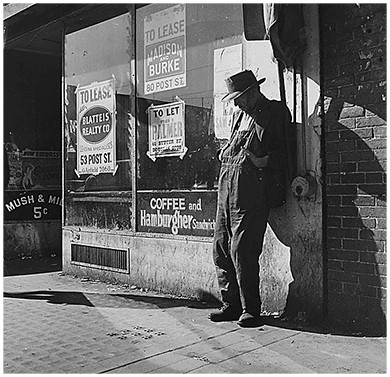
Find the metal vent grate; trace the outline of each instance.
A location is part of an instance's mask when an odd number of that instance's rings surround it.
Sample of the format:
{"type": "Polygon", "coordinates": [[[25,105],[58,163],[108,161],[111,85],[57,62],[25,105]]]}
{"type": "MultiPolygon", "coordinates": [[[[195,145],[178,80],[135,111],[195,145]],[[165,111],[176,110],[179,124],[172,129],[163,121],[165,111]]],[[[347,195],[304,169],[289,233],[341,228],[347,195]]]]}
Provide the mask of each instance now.
{"type": "Polygon", "coordinates": [[[88,245],[75,244],[71,244],[71,263],[74,264],[103,269],[121,272],[129,272],[129,265],[128,261],[129,257],[129,250],[109,248],[105,248],[88,245]]]}

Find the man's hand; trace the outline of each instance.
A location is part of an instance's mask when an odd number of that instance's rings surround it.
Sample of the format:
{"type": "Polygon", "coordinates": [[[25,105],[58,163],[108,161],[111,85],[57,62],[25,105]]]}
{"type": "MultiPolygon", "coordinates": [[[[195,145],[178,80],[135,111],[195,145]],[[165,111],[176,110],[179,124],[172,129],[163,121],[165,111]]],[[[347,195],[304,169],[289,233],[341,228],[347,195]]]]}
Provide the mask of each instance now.
{"type": "Polygon", "coordinates": [[[222,162],[222,158],[224,151],[229,147],[229,143],[228,141],[218,153],[218,159],[221,163],[222,162]]]}
{"type": "Polygon", "coordinates": [[[244,153],[248,156],[254,165],[258,168],[265,168],[267,165],[269,156],[267,155],[263,157],[256,157],[250,150],[246,149],[244,149],[244,153]]]}

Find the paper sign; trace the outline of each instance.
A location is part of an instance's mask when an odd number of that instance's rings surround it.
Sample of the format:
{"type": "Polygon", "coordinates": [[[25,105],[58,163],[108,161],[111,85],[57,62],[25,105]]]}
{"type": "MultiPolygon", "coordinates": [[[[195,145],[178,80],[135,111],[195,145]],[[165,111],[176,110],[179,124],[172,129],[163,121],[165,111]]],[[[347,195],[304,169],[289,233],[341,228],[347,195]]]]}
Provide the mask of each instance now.
{"type": "Polygon", "coordinates": [[[185,5],[177,5],[159,12],[146,16],[144,20],[144,77],[145,82],[144,90],[145,94],[149,94],[178,88],[186,86],[186,30],[185,5]]]}
{"type": "Polygon", "coordinates": [[[165,105],[148,107],[148,124],[149,146],[147,154],[154,162],[159,157],[165,157],[178,156],[182,159],[187,151],[187,147],[185,145],[185,104],[183,101],[179,101],[165,105]]]}
{"type": "Polygon", "coordinates": [[[214,118],[215,136],[219,139],[230,139],[230,132],[229,121],[233,112],[236,109],[233,102],[223,102],[221,101],[223,97],[227,92],[227,88],[225,83],[225,79],[241,71],[242,71],[242,44],[231,46],[214,50],[214,118]]]}
{"type": "Polygon", "coordinates": [[[92,84],[87,86],[81,87],[76,90],[77,100],[77,170],[78,175],[85,174],[91,174],[95,175],[103,173],[115,173],[116,163],[115,143],[116,139],[115,94],[115,87],[114,80],[108,80],[106,81],[92,84]]]}

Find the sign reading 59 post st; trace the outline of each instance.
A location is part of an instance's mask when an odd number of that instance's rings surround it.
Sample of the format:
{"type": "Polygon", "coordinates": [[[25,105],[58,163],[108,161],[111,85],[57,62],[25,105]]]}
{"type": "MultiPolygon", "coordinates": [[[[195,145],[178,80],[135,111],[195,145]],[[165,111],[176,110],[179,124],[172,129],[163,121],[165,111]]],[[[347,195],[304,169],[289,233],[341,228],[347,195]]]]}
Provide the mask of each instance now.
{"type": "Polygon", "coordinates": [[[115,173],[116,163],[115,143],[116,139],[115,95],[115,87],[114,80],[108,80],[103,82],[95,83],[77,89],[77,161],[77,171],[78,175],[87,174],[115,173]]]}
{"type": "Polygon", "coordinates": [[[186,86],[186,32],[185,5],[180,4],[146,16],[144,20],[144,75],[145,85],[144,90],[145,94],[157,93],[162,91],[175,89],[186,86]]]}

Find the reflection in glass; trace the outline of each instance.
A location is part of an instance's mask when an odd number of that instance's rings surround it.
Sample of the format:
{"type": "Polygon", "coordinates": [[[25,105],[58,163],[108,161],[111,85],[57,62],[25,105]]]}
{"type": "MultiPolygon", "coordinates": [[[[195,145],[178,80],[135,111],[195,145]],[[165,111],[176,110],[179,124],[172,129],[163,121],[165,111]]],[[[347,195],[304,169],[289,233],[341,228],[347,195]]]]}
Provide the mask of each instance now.
{"type": "Polygon", "coordinates": [[[212,189],[216,187],[219,165],[217,158],[217,152],[223,140],[216,139],[214,127],[214,98],[216,94],[214,86],[214,50],[242,43],[242,6],[238,4],[187,4],[181,5],[153,4],[137,9],[136,35],[137,79],[137,112],[138,180],[137,186],[138,190],[212,189]],[[187,152],[183,157],[159,157],[154,161],[146,155],[149,149],[148,120],[147,111],[150,106],[168,105],[179,101],[185,101],[185,141],[187,152]]]}
{"type": "Polygon", "coordinates": [[[131,162],[132,136],[133,117],[130,111],[131,107],[130,98],[134,91],[131,79],[129,51],[131,51],[129,44],[131,40],[130,31],[130,18],[127,13],[111,19],[66,35],[65,46],[65,81],[66,85],[65,98],[65,154],[66,158],[65,179],[66,190],[73,191],[106,191],[131,190],[132,176],[131,162]],[[117,168],[114,174],[110,173],[94,175],[83,174],[79,175],[75,172],[76,166],[77,136],[76,92],[77,88],[86,86],[95,82],[100,83],[114,78],[115,86],[116,126],[116,156],[117,168]]]}

